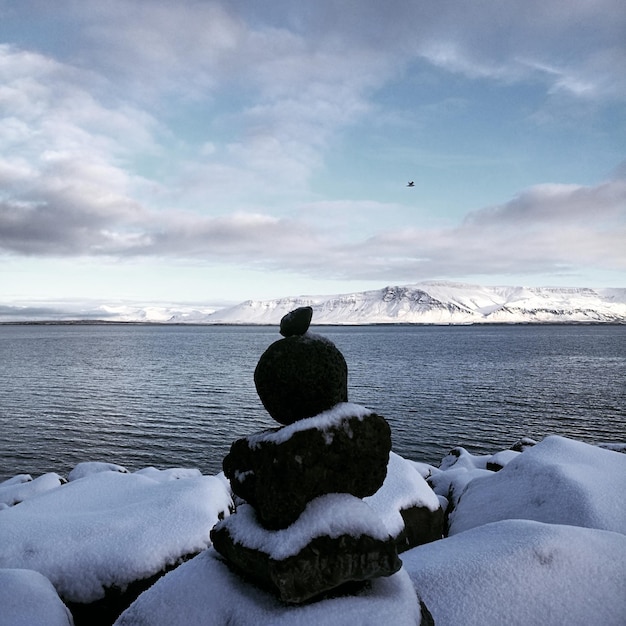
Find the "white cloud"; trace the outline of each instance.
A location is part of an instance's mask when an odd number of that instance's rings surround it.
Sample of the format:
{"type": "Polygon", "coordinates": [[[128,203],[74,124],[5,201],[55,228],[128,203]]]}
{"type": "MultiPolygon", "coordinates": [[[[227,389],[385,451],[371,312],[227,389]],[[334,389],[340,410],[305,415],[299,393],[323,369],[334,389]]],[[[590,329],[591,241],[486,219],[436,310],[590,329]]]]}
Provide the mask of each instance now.
{"type": "MultiPolygon", "coordinates": [[[[372,112],[370,97],[379,88],[402,75],[415,59],[425,59],[447,71],[495,81],[531,81],[545,85],[545,93],[589,100],[626,97],[626,79],[623,72],[625,14],[618,0],[546,0],[425,3],[405,0],[349,2],[278,3],[259,12],[254,3],[137,1],[49,3],[25,0],[10,10],[42,23],[53,17],[65,26],[56,57],[17,45],[0,45],[0,250],[12,255],[100,256],[190,258],[349,278],[396,280],[474,272],[483,274],[582,266],[624,268],[624,182],[614,181],[593,187],[549,184],[529,188],[505,204],[476,211],[455,227],[432,229],[409,227],[381,233],[364,225],[353,229],[345,214],[356,214],[351,202],[311,202],[310,182],[340,130],[372,112]],[[203,112],[177,137],[175,125],[184,123],[187,107],[203,112]]],[[[394,204],[356,205],[370,214],[396,211],[394,204]]]]}
{"type": "MultiPolygon", "coordinates": [[[[97,197],[87,189],[46,188],[47,203],[7,207],[0,222],[1,243],[5,250],[27,254],[86,255],[196,259],[212,263],[243,263],[251,267],[281,270],[355,280],[414,280],[420,277],[439,276],[515,274],[522,268],[529,273],[574,271],[584,267],[626,270],[626,256],[623,251],[626,240],[626,182],[617,179],[594,187],[570,185],[542,185],[526,190],[505,204],[472,212],[457,227],[421,229],[414,227],[380,232],[366,239],[344,227],[333,229],[328,208],[344,214],[339,203],[322,203],[319,209],[327,215],[324,230],[305,219],[285,219],[266,214],[243,212],[213,217],[183,211],[161,212],[150,211],[121,196],[97,197]],[[95,197],[89,205],[85,205],[83,197],[95,197]]],[[[307,205],[304,216],[315,215],[315,203],[307,205]]],[[[84,181],[89,180],[89,172],[77,175],[84,181]]],[[[355,206],[348,205],[345,211],[355,211],[355,206]]],[[[363,210],[372,210],[366,202],[363,210]]]]}
{"type": "Polygon", "coordinates": [[[539,224],[546,224],[561,228],[576,224],[588,225],[591,220],[596,227],[608,220],[617,220],[626,218],[626,181],[614,180],[592,187],[569,184],[540,184],[522,192],[506,204],[477,211],[469,215],[466,220],[466,225],[470,227],[500,227],[504,225],[516,227],[533,227],[539,224]]]}
{"type": "Polygon", "coordinates": [[[456,228],[427,230],[412,229],[382,233],[370,239],[362,249],[370,252],[375,264],[361,263],[360,276],[369,271],[375,274],[378,263],[393,275],[409,278],[417,276],[439,276],[517,274],[522,267],[526,273],[542,273],[576,271],[586,267],[626,271],[626,256],[623,251],[626,244],[626,183],[616,180],[593,187],[570,185],[541,185],[525,191],[505,204],[473,212],[456,228]]]}

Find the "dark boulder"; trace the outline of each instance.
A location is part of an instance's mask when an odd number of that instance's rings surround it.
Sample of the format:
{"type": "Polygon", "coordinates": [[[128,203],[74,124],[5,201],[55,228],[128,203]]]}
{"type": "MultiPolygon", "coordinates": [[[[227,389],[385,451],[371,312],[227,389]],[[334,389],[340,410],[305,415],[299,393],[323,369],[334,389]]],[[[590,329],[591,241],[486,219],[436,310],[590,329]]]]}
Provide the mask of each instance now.
{"type": "Polygon", "coordinates": [[[288,313],[281,319],[280,326],[280,333],[283,337],[287,337],[297,335],[304,335],[308,329],[312,318],[313,310],[309,305],[304,307],[300,307],[288,313]]]}
{"type": "Polygon", "coordinates": [[[228,563],[244,575],[249,577],[262,587],[276,592],[282,601],[290,603],[303,603],[323,593],[351,582],[368,580],[377,577],[391,575],[400,569],[401,565],[392,538],[384,542],[365,536],[355,537],[344,535],[335,538],[319,537],[314,539],[296,555],[280,560],[274,560],[262,551],[247,548],[233,541],[225,528],[212,533],[215,548],[227,559],[228,563]]]}
{"type": "Polygon", "coordinates": [[[444,512],[441,507],[433,511],[427,507],[419,506],[413,506],[408,508],[399,510],[404,523],[404,528],[399,535],[395,538],[399,554],[400,553],[417,546],[441,539],[444,531],[444,512]]]}
{"type": "Polygon", "coordinates": [[[257,391],[265,408],[274,419],[283,424],[290,424],[297,420],[314,416],[348,399],[347,386],[348,373],[346,361],[341,353],[332,342],[320,336],[308,333],[304,335],[293,335],[277,341],[270,345],[260,358],[254,373],[254,379],[257,391]]]}
{"type": "Polygon", "coordinates": [[[276,593],[285,603],[303,603],[325,592],[342,587],[348,583],[392,575],[403,565],[398,557],[394,540],[381,528],[382,524],[372,512],[361,500],[357,501],[360,508],[355,508],[349,496],[334,494],[331,503],[316,502],[312,507],[310,518],[285,530],[269,531],[260,527],[250,529],[255,523],[252,508],[245,504],[233,515],[215,526],[211,532],[211,539],[215,548],[233,568],[259,585],[276,593]],[[323,511],[331,511],[330,515],[336,515],[335,523],[346,525],[346,531],[331,535],[317,533],[315,518],[321,517],[319,526],[323,528],[334,527],[323,511]],[[349,526],[354,522],[359,526],[350,531],[349,526]],[[301,545],[300,537],[306,535],[306,541],[301,545]],[[284,549],[292,544],[294,549],[284,549]],[[369,526],[373,532],[367,532],[369,526]]]}
{"type": "Polygon", "coordinates": [[[310,419],[299,421],[292,425],[246,437],[235,441],[223,462],[224,474],[229,478],[233,492],[256,509],[262,524],[268,528],[284,528],[294,522],[313,498],[328,493],[348,493],[360,498],[374,494],[382,485],[386,475],[391,443],[391,435],[389,425],[384,418],[355,404],[340,404],[333,410],[310,419]]]}

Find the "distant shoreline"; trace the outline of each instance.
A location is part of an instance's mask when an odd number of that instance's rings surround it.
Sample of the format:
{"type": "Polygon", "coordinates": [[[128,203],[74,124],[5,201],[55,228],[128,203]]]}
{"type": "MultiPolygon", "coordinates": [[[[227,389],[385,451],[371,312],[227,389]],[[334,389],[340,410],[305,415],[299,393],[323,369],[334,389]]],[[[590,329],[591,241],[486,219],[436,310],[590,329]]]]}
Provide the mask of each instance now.
{"type": "MultiPolygon", "coordinates": [[[[450,323],[398,322],[346,323],[312,324],[311,328],[318,327],[330,328],[335,327],[432,327],[485,327],[504,326],[508,327],[515,326],[625,326],[626,321],[525,321],[523,322],[484,322],[450,323]]],[[[114,325],[127,326],[169,326],[200,327],[276,327],[280,324],[248,322],[244,323],[208,322],[170,322],[148,321],[100,320],[34,320],[30,321],[0,321],[0,326],[92,326],[103,325],[110,326],[114,325]]]]}

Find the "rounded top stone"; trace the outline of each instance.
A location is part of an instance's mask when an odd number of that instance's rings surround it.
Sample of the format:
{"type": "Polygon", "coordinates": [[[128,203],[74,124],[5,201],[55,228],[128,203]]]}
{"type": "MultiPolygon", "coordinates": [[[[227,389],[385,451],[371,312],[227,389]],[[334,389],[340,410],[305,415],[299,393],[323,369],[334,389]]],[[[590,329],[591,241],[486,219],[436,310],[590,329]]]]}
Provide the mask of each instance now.
{"type": "Polygon", "coordinates": [[[308,330],[312,318],[313,310],[311,306],[306,306],[297,308],[283,316],[280,322],[280,333],[283,337],[287,337],[299,335],[304,335],[308,330]]]}
{"type": "Polygon", "coordinates": [[[279,340],[270,345],[260,358],[254,373],[254,380],[257,392],[265,408],[272,417],[281,424],[290,424],[297,420],[312,417],[333,407],[338,403],[347,401],[347,364],[342,354],[330,340],[308,333],[303,335],[293,335],[279,340]]]}

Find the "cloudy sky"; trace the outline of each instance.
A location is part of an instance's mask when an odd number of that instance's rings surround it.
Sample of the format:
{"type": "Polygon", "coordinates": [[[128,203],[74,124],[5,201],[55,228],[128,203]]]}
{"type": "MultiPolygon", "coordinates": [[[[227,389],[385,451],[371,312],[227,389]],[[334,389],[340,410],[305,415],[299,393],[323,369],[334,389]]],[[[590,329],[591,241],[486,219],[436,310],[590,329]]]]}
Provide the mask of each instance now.
{"type": "Polygon", "coordinates": [[[622,0],[271,0],[177,0],[0,0],[0,305],[89,300],[220,304],[290,295],[342,293],[435,279],[495,284],[626,287],[626,8],[622,0]]]}

